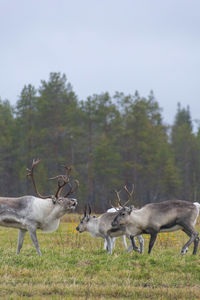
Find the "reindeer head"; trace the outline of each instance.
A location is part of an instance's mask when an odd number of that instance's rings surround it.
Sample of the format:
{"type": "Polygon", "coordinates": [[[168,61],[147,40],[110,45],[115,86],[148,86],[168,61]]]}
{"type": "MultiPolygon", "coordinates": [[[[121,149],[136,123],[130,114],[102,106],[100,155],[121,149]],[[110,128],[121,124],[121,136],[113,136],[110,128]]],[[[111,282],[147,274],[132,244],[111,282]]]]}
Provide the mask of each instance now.
{"type": "Polygon", "coordinates": [[[77,199],[72,198],[60,197],[53,201],[53,202],[55,206],[59,206],[60,213],[61,217],[65,212],[75,210],[76,207],[78,203],[77,199]]]}
{"type": "Polygon", "coordinates": [[[58,205],[60,208],[61,214],[67,211],[68,210],[74,210],[78,204],[77,200],[73,198],[69,198],[68,196],[74,193],[77,188],[79,187],[79,183],[78,180],[75,180],[75,184],[73,188],[70,182],[69,175],[71,171],[71,167],[65,166],[64,167],[66,170],[66,174],[62,175],[59,175],[55,177],[50,178],[50,180],[58,179],[57,180],[58,187],[56,192],[55,195],[42,196],[38,191],[35,181],[34,176],[34,168],[40,161],[39,159],[35,160],[35,158],[32,163],[32,165],[31,169],[27,169],[28,173],[27,172],[27,177],[31,176],[36,193],[39,198],[46,199],[51,198],[54,205],[58,205]],[[63,190],[64,186],[68,185],[68,190],[66,194],[63,196],[61,194],[63,190]]]}
{"type": "Polygon", "coordinates": [[[88,205],[88,212],[87,209],[87,204],[85,207],[84,211],[84,215],[82,219],[81,219],[79,224],[76,228],[76,230],[80,232],[81,233],[85,231],[87,231],[87,226],[90,220],[94,218],[95,218],[95,216],[91,216],[91,208],[89,204],[88,205]]]}
{"type": "Polygon", "coordinates": [[[134,208],[135,207],[131,206],[129,207],[123,207],[114,219],[112,223],[112,227],[113,226],[125,225],[129,223],[129,217],[134,208]]]}
{"type": "Polygon", "coordinates": [[[121,190],[118,192],[119,191],[115,191],[116,194],[118,199],[118,206],[122,207],[121,208],[119,211],[119,212],[112,222],[112,226],[126,225],[128,220],[128,218],[134,208],[134,206],[132,205],[128,207],[126,206],[133,196],[134,189],[134,185],[132,185],[132,189],[133,190],[129,191],[126,185],[123,188],[128,195],[129,197],[127,201],[123,204],[122,203],[120,198],[120,194],[121,190]]]}

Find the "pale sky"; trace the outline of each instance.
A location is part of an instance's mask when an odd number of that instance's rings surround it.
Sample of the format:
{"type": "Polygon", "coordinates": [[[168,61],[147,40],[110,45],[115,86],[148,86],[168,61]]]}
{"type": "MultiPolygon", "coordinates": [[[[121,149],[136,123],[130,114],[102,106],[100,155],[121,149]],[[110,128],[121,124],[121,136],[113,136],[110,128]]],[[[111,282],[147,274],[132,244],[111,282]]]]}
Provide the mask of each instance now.
{"type": "Polygon", "coordinates": [[[48,80],[50,72],[58,72],[65,73],[79,99],[84,100],[90,95],[108,91],[112,96],[116,91],[134,94],[137,89],[140,95],[147,97],[150,91],[153,90],[157,101],[162,109],[164,121],[172,125],[179,101],[185,107],[189,105],[193,119],[200,119],[200,0],[57,0],[0,0],[0,96],[2,100],[8,99],[14,106],[25,84],[31,84],[38,88],[41,80],[48,80]]]}

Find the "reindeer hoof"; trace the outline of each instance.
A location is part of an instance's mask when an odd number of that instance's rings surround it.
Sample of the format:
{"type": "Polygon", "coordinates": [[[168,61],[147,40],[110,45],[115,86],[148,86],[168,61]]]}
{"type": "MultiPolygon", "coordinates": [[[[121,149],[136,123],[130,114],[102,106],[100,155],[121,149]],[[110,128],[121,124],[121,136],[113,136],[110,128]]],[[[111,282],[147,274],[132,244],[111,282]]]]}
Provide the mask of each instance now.
{"type": "Polygon", "coordinates": [[[133,248],[133,250],[140,253],[140,249],[138,247],[134,247],[136,248],[133,248]]]}
{"type": "Polygon", "coordinates": [[[187,253],[188,249],[188,247],[184,249],[182,249],[181,254],[181,255],[185,255],[187,253]]]}

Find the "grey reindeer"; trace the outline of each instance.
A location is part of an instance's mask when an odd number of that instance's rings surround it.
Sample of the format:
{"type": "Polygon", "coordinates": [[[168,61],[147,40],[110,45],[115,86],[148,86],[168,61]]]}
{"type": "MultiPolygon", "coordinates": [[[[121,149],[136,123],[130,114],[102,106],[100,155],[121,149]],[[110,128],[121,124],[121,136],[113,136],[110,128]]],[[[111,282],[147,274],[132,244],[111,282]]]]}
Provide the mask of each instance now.
{"type": "Polygon", "coordinates": [[[159,232],[170,232],[174,231],[181,230],[187,234],[190,238],[188,242],[182,247],[181,254],[184,255],[187,251],[189,246],[194,242],[193,254],[197,254],[198,244],[199,242],[198,231],[196,231],[194,227],[196,223],[197,219],[199,215],[200,204],[197,202],[192,203],[187,201],[181,200],[169,200],[162,202],[158,203],[154,203],[148,204],[139,209],[129,208],[125,207],[118,213],[112,223],[112,226],[125,226],[125,230],[127,234],[134,236],[140,234],[150,234],[150,239],[148,253],[150,254],[159,232]]]}
{"type": "MultiPolygon", "coordinates": [[[[140,235],[136,236],[138,240],[140,247],[139,249],[135,247],[134,239],[128,235],[125,234],[125,231],[124,234],[122,236],[123,239],[123,243],[128,252],[129,252],[133,249],[138,252],[143,253],[144,249],[144,240],[142,236],[140,235]],[[130,240],[129,248],[128,246],[127,246],[126,237],[130,240]],[[133,242],[134,244],[134,249],[133,246],[133,242]]],[[[134,184],[132,184],[132,190],[129,191],[126,185],[123,188],[123,190],[127,193],[129,197],[126,203],[123,205],[121,201],[120,194],[120,193],[122,190],[119,191],[115,190],[115,193],[117,197],[117,206],[113,206],[110,200],[110,205],[113,207],[109,209],[108,208],[107,212],[114,212],[112,213],[119,211],[128,204],[128,203],[133,197],[134,188],[134,184]]],[[[120,237],[121,233],[119,233],[120,235],[118,236],[114,237],[114,235],[111,239],[112,243],[112,248],[116,247],[115,246],[115,243],[116,237],[120,237]]],[[[107,247],[107,243],[105,239],[104,244],[104,249],[108,248],[107,247]]],[[[133,205],[130,207],[134,207],[134,205],[133,205]]]]}
{"type": "MultiPolygon", "coordinates": [[[[84,215],[76,229],[78,231],[81,233],[86,231],[90,233],[93,237],[100,237],[104,239],[106,243],[106,250],[111,254],[114,247],[114,242],[115,238],[121,236],[125,235],[125,227],[123,226],[118,226],[114,228],[111,226],[112,222],[119,212],[121,205],[119,194],[119,192],[115,191],[117,194],[119,205],[115,212],[107,212],[103,214],[98,217],[94,216],[91,216],[91,208],[89,204],[88,207],[88,212],[87,210],[87,206],[86,206],[84,211],[84,215]]],[[[140,249],[136,246],[134,238],[130,235],[126,234],[127,238],[131,241],[131,243],[127,251],[129,252],[132,249],[138,252],[142,253],[143,251],[144,245],[144,241],[141,235],[137,236],[140,245],[140,249]]],[[[132,197],[133,189],[131,193],[129,192],[126,186],[124,188],[127,193],[132,197]]],[[[130,200],[130,198],[129,198],[124,205],[125,206],[130,200]]]]}
{"type": "Polygon", "coordinates": [[[27,176],[30,176],[32,179],[34,187],[38,197],[32,196],[25,196],[14,198],[4,197],[0,197],[0,225],[6,227],[10,227],[19,229],[17,251],[17,255],[21,250],[26,232],[28,232],[38,254],[41,255],[38,240],[35,232],[39,229],[46,233],[55,231],[58,227],[60,222],[60,218],[69,211],[74,210],[78,203],[76,199],[70,198],[68,196],[73,193],[78,186],[78,180],[73,188],[69,181],[69,176],[71,169],[70,167],[64,166],[66,170],[66,174],[57,176],[50,179],[57,179],[58,183],[58,187],[55,195],[43,196],[38,192],[34,178],[34,168],[41,160],[33,160],[31,170],[27,169],[28,173],[27,176]],[[61,196],[61,192],[66,184],[68,187],[68,192],[63,196],[61,196]]]}

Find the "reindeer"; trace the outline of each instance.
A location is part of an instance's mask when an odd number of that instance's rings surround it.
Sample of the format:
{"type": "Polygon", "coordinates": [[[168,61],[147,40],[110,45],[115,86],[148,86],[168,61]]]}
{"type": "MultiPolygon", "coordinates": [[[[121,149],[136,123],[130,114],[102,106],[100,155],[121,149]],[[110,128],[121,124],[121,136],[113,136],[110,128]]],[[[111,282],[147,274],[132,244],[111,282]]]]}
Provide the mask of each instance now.
{"type": "Polygon", "coordinates": [[[47,233],[55,231],[58,227],[60,222],[60,218],[67,212],[71,210],[74,210],[77,205],[77,200],[72,198],[67,198],[70,194],[74,193],[75,189],[78,188],[78,181],[77,180],[74,189],[69,181],[69,176],[71,169],[70,167],[64,166],[66,170],[66,175],[59,175],[50,179],[52,180],[57,179],[58,181],[58,187],[55,195],[43,196],[38,192],[35,181],[34,176],[34,169],[36,165],[41,161],[39,160],[33,160],[31,170],[27,169],[28,173],[27,176],[32,178],[33,184],[38,197],[32,196],[25,196],[14,198],[0,197],[0,225],[6,227],[10,227],[19,229],[17,249],[17,255],[21,250],[26,232],[28,232],[33,243],[36,249],[38,255],[42,255],[39,246],[36,234],[36,230],[40,229],[44,232],[47,233]],[[63,196],[60,195],[65,185],[69,185],[68,192],[63,196]]]}
{"type": "MultiPolygon", "coordinates": [[[[144,247],[144,240],[142,236],[140,235],[136,236],[138,240],[140,247],[141,248],[137,248],[135,244],[134,238],[131,237],[133,236],[126,235],[125,232],[124,233],[122,236],[124,245],[127,250],[127,252],[130,252],[132,249],[141,253],[143,253],[144,247]],[[130,240],[130,244],[128,248],[127,246],[126,237],[130,240]]],[[[115,193],[117,197],[117,206],[113,206],[111,202],[110,201],[110,205],[113,207],[109,209],[108,208],[107,212],[118,212],[124,207],[128,204],[128,203],[133,197],[134,188],[134,184],[132,184],[132,189],[130,192],[125,184],[124,188],[123,186],[124,191],[128,194],[129,197],[127,201],[124,205],[121,202],[120,193],[122,190],[119,191],[115,190],[115,193]]],[[[116,237],[112,237],[112,239],[113,249],[115,246],[115,241],[116,237]]],[[[104,249],[106,249],[107,243],[105,239],[104,245],[104,249]]],[[[134,208],[134,205],[130,206],[134,208]]]]}
{"type": "Polygon", "coordinates": [[[148,204],[143,207],[139,209],[135,209],[131,207],[124,207],[116,216],[112,223],[112,226],[125,226],[125,232],[130,235],[134,236],[140,234],[150,234],[150,239],[148,253],[150,254],[159,232],[168,232],[180,230],[184,231],[190,238],[188,242],[182,247],[181,254],[184,255],[187,251],[191,243],[194,243],[193,254],[195,255],[197,252],[199,240],[198,235],[199,234],[194,227],[196,223],[197,219],[199,215],[200,204],[198,202],[192,203],[187,201],[179,200],[172,200],[170,201],[166,201],[159,203],[154,203],[148,204]]]}
{"type": "MultiPolygon", "coordinates": [[[[113,229],[111,224],[114,219],[119,212],[120,207],[121,203],[120,201],[119,192],[115,191],[117,195],[119,204],[118,208],[114,207],[115,211],[116,212],[107,212],[98,217],[94,216],[91,216],[91,208],[89,204],[88,207],[89,209],[87,213],[87,206],[86,206],[84,211],[84,215],[76,229],[78,231],[81,233],[85,231],[89,232],[93,237],[99,237],[104,238],[105,243],[107,251],[111,254],[112,254],[112,249],[114,248],[114,244],[115,238],[121,236],[125,234],[125,227],[123,226],[119,226],[113,229]]],[[[140,252],[141,254],[143,251],[143,247],[144,241],[142,237],[140,236],[137,237],[139,241],[140,245],[140,250],[136,245],[133,237],[129,235],[126,236],[131,240],[131,244],[128,249],[128,253],[132,248],[136,251],[140,252]]],[[[126,186],[124,188],[127,193],[131,196],[132,196],[133,192],[133,188],[131,194],[128,190],[126,186]]],[[[123,205],[126,205],[130,200],[129,198],[128,201],[123,205]]]]}

